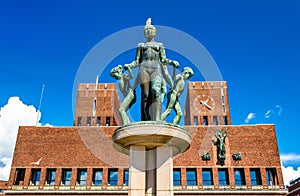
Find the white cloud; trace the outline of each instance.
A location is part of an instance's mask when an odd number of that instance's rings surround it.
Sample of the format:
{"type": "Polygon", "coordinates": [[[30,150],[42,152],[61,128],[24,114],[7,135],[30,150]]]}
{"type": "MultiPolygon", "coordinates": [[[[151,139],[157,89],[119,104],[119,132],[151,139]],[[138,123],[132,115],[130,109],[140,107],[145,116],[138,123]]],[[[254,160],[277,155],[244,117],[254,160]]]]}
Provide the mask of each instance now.
{"type": "MultiPolygon", "coordinates": [[[[39,118],[37,119],[38,112],[34,106],[25,104],[17,97],[11,97],[6,105],[0,108],[0,180],[7,180],[9,176],[11,161],[13,155],[13,151],[15,144],[16,139],[19,126],[35,126],[37,120],[39,121],[41,117],[41,113],[39,113],[39,118]]],[[[36,125],[41,126],[41,122],[36,125]]],[[[49,123],[48,126],[52,126],[49,123]]]]}
{"type": "Polygon", "coordinates": [[[290,154],[282,154],[281,153],[280,158],[284,165],[286,163],[296,162],[300,163],[300,155],[298,154],[288,153],[290,154]]]}
{"type": "Polygon", "coordinates": [[[245,118],[245,123],[248,123],[252,118],[253,120],[256,116],[256,114],[254,113],[249,113],[246,119],[245,118]]]}
{"type": "Polygon", "coordinates": [[[10,158],[4,157],[0,159],[0,161],[2,165],[2,167],[0,167],[0,179],[7,180],[8,180],[9,175],[11,167],[12,158],[10,158]]]}
{"type": "Polygon", "coordinates": [[[284,182],[285,185],[289,185],[289,183],[290,181],[299,177],[300,177],[300,167],[299,167],[296,169],[292,168],[294,167],[289,166],[285,167],[286,166],[282,166],[282,170],[284,182]]]}
{"type": "Polygon", "coordinates": [[[43,126],[48,127],[52,127],[54,126],[48,123],[47,123],[43,126]]]}
{"type": "Polygon", "coordinates": [[[283,110],[283,108],[281,106],[277,105],[276,104],[277,111],[277,115],[281,115],[281,114],[283,110]]]}
{"type": "Polygon", "coordinates": [[[276,105],[275,107],[266,111],[264,115],[266,119],[267,119],[273,116],[277,116],[281,115],[281,114],[283,110],[283,109],[280,105],[276,105]]]}
{"type": "Polygon", "coordinates": [[[264,114],[265,118],[270,118],[271,115],[270,114],[272,110],[269,110],[264,114]]]}
{"type": "Polygon", "coordinates": [[[294,179],[300,177],[300,167],[296,168],[298,169],[293,169],[295,168],[289,165],[300,165],[300,154],[288,153],[285,154],[281,154],[280,157],[280,158],[282,162],[282,170],[283,174],[284,182],[285,185],[289,185],[289,182],[294,179]]]}

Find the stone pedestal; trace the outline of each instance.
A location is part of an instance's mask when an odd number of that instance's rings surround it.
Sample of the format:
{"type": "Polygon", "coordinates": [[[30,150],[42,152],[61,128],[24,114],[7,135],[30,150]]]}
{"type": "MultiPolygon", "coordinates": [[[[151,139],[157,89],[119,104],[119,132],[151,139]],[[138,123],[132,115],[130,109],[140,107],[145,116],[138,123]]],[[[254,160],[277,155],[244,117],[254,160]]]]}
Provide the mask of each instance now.
{"type": "Polygon", "coordinates": [[[188,131],[179,126],[163,122],[147,121],[139,122],[120,127],[114,132],[113,136],[114,148],[120,152],[130,155],[129,182],[129,188],[128,195],[133,196],[150,196],[154,195],[165,196],[169,196],[173,195],[173,156],[181,153],[185,151],[189,148],[191,139],[188,131]]]}

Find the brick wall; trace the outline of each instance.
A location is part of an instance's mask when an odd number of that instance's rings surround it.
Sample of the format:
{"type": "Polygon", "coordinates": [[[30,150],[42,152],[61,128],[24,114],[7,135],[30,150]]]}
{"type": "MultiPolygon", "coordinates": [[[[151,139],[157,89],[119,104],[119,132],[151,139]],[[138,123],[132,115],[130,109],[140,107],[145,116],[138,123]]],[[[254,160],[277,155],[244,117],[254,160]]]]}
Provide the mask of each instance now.
{"type": "MultiPolygon", "coordinates": [[[[118,168],[121,185],[123,174],[123,169],[129,167],[129,156],[120,153],[113,149],[111,138],[113,132],[117,127],[112,126],[90,127],[20,127],[17,139],[9,182],[10,187],[14,182],[16,169],[21,168],[26,168],[24,181],[24,185],[30,185],[31,173],[31,168],[41,168],[41,181],[44,182],[46,168],[57,168],[57,178],[60,178],[62,168],[71,168],[75,176],[77,168],[87,168],[89,176],[93,168],[99,168],[103,169],[103,184],[107,186],[107,171],[111,168],[118,168]],[[42,158],[38,165],[33,163],[40,159],[42,158]]],[[[258,125],[254,126],[185,126],[190,132],[193,139],[189,150],[182,154],[174,158],[174,167],[181,169],[182,186],[186,186],[185,172],[187,168],[196,168],[198,178],[197,183],[200,187],[202,185],[201,176],[202,168],[212,168],[213,171],[214,183],[218,185],[218,168],[224,168],[228,169],[230,183],[234,183],[233,176],[233,168],[242,168],[245,170],[246,184],[251,185],[250,178],[250,168],[257,168],[261,170],[261,173],[263,185],[267,185],[265,177],[265,168],[275,168],[277,171],[279,185],[283,187],[283,182],[279,155],[275,131],[273,125],[258,125]],[[225,166],[217,165],[217,154],[216,139],[213,132],[218,130],[222,130],[227,132],[228,136],[225,141],[226,153],[225,166]],[[232,154],[236,152],[241,152],[243,158],[239,161],[233,161],[232,154]],[[208,151],[211,155],[211,160],[205,161],[201,160],[201,155],[208,151]]],[[[76,184],[76,176],[72,181],[73,186],[76,184]]],[[[60,185],[60,179],[57,179],[56,185],[60,185]]],[[[89,181],[91,184],[91,176],[89,181]]]]}

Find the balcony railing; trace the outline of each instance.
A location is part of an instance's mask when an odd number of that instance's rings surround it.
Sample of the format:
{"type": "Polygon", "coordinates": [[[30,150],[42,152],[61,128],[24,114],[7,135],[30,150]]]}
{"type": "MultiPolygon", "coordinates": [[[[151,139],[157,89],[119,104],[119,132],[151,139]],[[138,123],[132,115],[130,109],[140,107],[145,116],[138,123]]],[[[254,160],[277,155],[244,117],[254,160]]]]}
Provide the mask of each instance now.
{"type": "Polygon", "coordinates": [[[264,189],[275,190],[281,190],[280,186],[278,185],[267,186],[259,185],[254,186],[248,185],[221,185],[212,185],[208,186],[202,185],[204,186],[201,185],[197,186],[173,186],[173,190],[240,190],[238,191],[247,190],[260,190],[264,189]]]}
{"type": "MultiPolygon", "coordinates": [[[[128,186],[123,185],[123,186],[94,186],[96,185],[88,186],[82,186],[78,185],[74,186],[66,186],[62,185],[58,186],[46,185],[35,186],[29,185],[30,186],[20,185],[13,185],[10,190],[64,190],[115,190],[128,190],[128,186]]],[[[260,185],[255,186],[247,185],[240,185],[242,186],[232,185],[221,186],[215,185],[205,186],[200,185],[198,186],[173,186],[173,190],[177,191],[186,190],[204,190],[208,191],[213,190],[236,190],[240,191],[247,190],[282,190],[282,188],[278,185],[270,185],[272,186],[260,185]]]]}
{"type": "Polygon", "coordinates": [[[11,190],[128,190],[128,186],[122,185],[124,186],[94,186],[96,185],[88,186],[82,186],[78,185],[74,186],[67,186],[63,185],[57,186],[52,186],[47,185],[43,186],[36,186],[28,185],[30,186],[20,185],[13,185],[11,188],[11,190]]]}

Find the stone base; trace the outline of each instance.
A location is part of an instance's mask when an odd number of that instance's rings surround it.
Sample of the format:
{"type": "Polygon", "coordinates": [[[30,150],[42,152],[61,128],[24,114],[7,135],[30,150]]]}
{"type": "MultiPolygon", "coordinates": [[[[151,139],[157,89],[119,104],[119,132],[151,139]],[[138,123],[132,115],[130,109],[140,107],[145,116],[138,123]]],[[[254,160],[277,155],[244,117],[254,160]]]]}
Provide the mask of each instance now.
{"type": "Polygon", "coordinates": [[[128,195],[133,196],[163,195],[169,196],[173,196],[173,156],[174,156],[185,151],[189,148],[191,139],[188,131],[179,126],[163,122],[147,121],[135,123],[120,127],[114,132],[113,136],[114,148],[120,152],[130,155],[129,184],[129,188],[128,195]]]}
{"type": "Polygon", "coordinates": [[[114,148],[120,152],[127,154],[129,154],[130,146],[134,145],[135,146],[145,146],[147,150],[152,149],[166,145],[172,147],[174,156],[185,151],[189,148],[191,139],[189,132],[185,129],[177,125],[166,123],[162,121],[158,122],[154,121],[144,121],[140,122],[134,123],[128,125],[122,126],[115,130],[114,135],[113,133],[112,139],[114,143],[114,148]]]}

